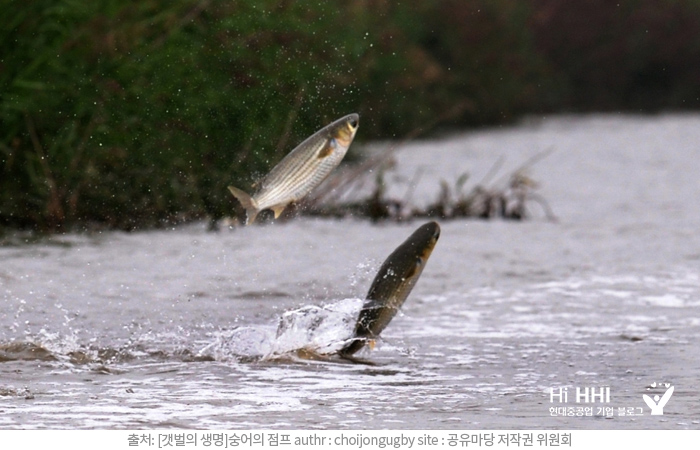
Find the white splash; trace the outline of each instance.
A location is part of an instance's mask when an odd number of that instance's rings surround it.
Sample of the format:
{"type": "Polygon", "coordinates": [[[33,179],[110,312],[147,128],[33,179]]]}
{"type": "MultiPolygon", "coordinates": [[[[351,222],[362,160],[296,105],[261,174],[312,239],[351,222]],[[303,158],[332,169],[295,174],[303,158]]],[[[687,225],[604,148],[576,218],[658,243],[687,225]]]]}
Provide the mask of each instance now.
{"type": "Polygon", "coordinates": [[[283,313],[278,322],[276,329],[268,325],[239,327],[215,334],[215,340],[200,351],[198,356],[208,356],[218,360],[257,358],[264,359],[289,354],[301,349],[309,350],[321,354],[333,354],[342,348],[352,334],[363,300],[352,298],[321,306],[309,305],[283,313]]]}

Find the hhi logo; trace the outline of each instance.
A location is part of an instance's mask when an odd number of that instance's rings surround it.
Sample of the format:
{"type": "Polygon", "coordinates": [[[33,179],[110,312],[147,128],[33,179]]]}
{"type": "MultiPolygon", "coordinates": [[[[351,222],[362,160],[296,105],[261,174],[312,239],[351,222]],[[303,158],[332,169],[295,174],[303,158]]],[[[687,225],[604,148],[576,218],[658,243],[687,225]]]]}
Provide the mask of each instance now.
{"type": "Polygon", "coordinates": [[[654,395],[653,400],[649,395],[643,394],[643,399],[648,406],[650,407],[651,411],[651,415],[663,415],[663,409],[669,400],[672,395],[674,391],[674,386],[671,386],[670,383],[658,383],[654,382],[646,389],[649,390],[657,388],[662,388],[666,386],[666,390],[663,395],[664,396],[654,395]]]}
{"type": "MultiPolygon", "coordinates": [[[[575,402],[578,403],[610,403],[610,387],[608,386],[597,387],[576,387],[575,402]]],[[[554,403],[556,399],[560,403],[568,403],[569,397],[568,388],[550,388],[550,403],[554,403]]]]}

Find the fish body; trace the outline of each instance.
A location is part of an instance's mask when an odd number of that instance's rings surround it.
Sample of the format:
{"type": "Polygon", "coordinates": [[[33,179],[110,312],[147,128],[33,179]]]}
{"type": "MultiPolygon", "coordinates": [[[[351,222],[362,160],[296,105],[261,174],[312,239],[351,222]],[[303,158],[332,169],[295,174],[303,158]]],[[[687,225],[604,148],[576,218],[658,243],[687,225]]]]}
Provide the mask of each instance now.
{"type": "Polygon", "coordinates": [[[440,228],[437,222],[428,222],[420,227],[405,241],[391,253],[381,266],[372,283],[358,318],[352,339],[337,353],[343,358],[353,360],[352,355],[358,351],[367,343],[375,340],[397,313],[415,285],[440,235],[440,228]]]}
{"type": "Polygon", "coordinates": [[[246,224],[253,223],[259,212],[266,209],[272,209],[276,219],[289,204],[299,201],[322,182],[341,162],[353,140],[359,124],[359,114],[350,114],[328,125],[307,138],[284,158],[258,183],[259,189],[253,196],[231,185],[229,189],[246,210],[247,218],[246,224]]]}

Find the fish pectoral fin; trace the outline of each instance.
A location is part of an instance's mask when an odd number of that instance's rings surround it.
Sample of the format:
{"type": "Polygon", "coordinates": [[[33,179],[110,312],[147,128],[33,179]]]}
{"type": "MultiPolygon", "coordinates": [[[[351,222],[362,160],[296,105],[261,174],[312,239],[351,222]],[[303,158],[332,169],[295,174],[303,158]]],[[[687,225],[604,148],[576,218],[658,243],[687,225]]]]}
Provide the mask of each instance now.
{"type": "Polygon", "coordinates": [[[325,158],[333,154],[334,150],[335,150],[335,146],[330,143],[327,145],[322,149],[321,150],[318,155],[318,158],[321,159],[325,158]]]}
{"type": "Polygon", "coordinates": [[[404,280],[413,278],[416,274],[420,266],[417,264],[411,267],[409,273],[402,279],[404,280]]]}

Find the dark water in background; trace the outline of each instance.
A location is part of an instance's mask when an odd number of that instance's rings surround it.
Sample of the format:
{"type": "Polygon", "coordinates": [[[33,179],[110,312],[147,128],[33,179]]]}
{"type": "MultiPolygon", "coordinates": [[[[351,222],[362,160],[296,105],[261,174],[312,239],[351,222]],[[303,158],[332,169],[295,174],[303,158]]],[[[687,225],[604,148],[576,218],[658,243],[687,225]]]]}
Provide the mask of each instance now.
{"type": "Polygon", "coordinates": [[[696,429],[700,427],[700,355],[698,333],[700,329],[700,176],[700,115],[647,117],[603,116],[560,118],[412,144],[398,153],[396,174],[389,177],[393,195],[402,196],[417,169],[423,174],[413,199],[420,203],[436,197],[440,178],[452,182],[465,171],[480,180],[500,156],[506,157],[505,174],[534,154],[551,147],[554,152],[529,170],[560,221],[546,222],[537,204],[529,205],[534,219],[522,223],[469,221],[443,222],[441,238],[416,288],[373,352],[362,354],[376,366],[304,361],[278,355],[298,345],[329,345],[345,338],[373,275],[385,257],[421,223],[373,225],[363,221],[298,220],[291,223],[207,233],[203,224],[153,232],[57,236],[39,244],[0,246],[0,428],[472,428],[607,428],[696,429]],[[641,395],[663,394],[662,388],[646,389],[652,383],[670,383],[676,388],[661,416],[650,416],[641,395]],[[611,402],[585,405],[575,403],[575,389],[609,387],[611,402]],[[550,407],[593,406],[592,417],[551,417],[550,407]],[[550,391],[567,388],[569,403],[550,402],[550,391]],[[613,417],[608,417],[600,407],[614,407],[613,417]],[[619,415],[626,408],[644,415],[619,415]]]}

